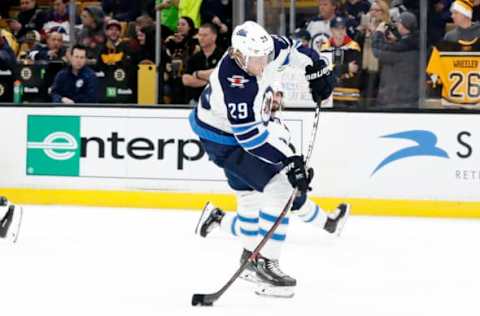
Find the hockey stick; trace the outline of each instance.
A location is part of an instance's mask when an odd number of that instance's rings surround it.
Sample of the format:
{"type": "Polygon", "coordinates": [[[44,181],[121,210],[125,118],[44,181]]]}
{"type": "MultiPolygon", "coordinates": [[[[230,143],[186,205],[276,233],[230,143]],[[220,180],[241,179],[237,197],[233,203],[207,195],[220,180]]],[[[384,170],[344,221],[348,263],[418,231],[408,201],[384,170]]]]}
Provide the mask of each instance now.
{"type": "MultiPolygon", "coordinates": [[[[212,306],[215,301],[219,299],[236,280],[253,260],[255,260],[257,256],[268,240],[271,238],[275,231],[289,211],[297,194],[297,190],[295,187],[282,211],[268,232],[261,240],[248,259],[244,261],[234,274],[221,289],[214,293],[208,294],[194,294],[192,298],[192,305],[195,306],[199,305],[204,306],[212,306]]],[[[317,106],[315,113],[314,124],[312,130],[310,142],[308,146],[305,164],[307,164],[311,157],[317,133],[320,114],[320,106],[317,106]]]]}

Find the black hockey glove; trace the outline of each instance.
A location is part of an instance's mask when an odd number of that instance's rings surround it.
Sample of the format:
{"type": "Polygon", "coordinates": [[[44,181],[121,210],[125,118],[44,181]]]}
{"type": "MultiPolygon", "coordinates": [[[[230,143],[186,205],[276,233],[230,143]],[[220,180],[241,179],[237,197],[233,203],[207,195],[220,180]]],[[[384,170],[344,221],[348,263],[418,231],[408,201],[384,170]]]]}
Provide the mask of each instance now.
{"type": "Polygon", "coordinates": [[[298,189],[302,193],[304,193],[311,189],[310,188],[309,185],[313,177],[314,172],[312,168],[306,169],[305,162],[303,156],[296,155],[289,157],[283,162],[286,169],[286,173],[289,181],[293,187],[298,189]]]}
{"type": "Polygon", "coordinates": [[[305,70],[306,74],[306,78],[309,83],[310,91],[313,99],[319,106],[322,101],[328,99],[332,93],[335,85],[335,76],[332,70],[323,60],[314,61],[313,65],[306,66],[305,70]]]}

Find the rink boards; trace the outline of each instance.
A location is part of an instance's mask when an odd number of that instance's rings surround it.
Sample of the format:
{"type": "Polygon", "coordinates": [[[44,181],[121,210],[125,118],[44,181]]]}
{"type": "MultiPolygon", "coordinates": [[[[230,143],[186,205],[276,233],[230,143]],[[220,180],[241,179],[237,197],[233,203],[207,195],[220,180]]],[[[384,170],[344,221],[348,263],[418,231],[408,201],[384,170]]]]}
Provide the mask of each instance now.
{"type": "MultiPolygon", "coordinates": [[[[0,143],[2,150],[0,157],[0,193],[20,204],[63,204],[190,209],[201,208],[206,200],[212,200],[223,207],[234,209],[235,200],[224,179],[223,173],[210,162],[188,124],[189,109],[132,108],[23,107],[0,107],[0,143]]],[[[311,164],[316,171],[311,196],[323,206],[330,207],[345,199],[353,203],[353,214],[480,217],[480,116],[475,114],[381,113],[322,112],[320,126],[311,164]]],[[[297,149],[307,147],[313,120],[313,111],[288,111],[283,114],[297,149]]]]}

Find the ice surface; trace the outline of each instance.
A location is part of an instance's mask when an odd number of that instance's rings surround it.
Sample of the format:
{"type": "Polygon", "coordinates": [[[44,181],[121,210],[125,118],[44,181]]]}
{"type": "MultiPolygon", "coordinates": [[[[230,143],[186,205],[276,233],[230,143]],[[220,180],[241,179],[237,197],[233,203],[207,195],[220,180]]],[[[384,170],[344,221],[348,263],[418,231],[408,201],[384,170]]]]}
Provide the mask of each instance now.
{"type": "Polygon", "coordinates": [[[241,247],[238,241],[218,231],[205,240],[193,234],[199,212],[185,211],[121,209],[45,206],[24,206],[24,222],[17,245],[0,243],[0,315],[57,316],[85,316],[210,315],[214,316],[275,315],[373,316],[412,315],[446,316],[459,315],[480,315],[478,296],[480,292],[480,221],[472,220],[354,217],[347,222],[342,237],[337,239],[309,225],[293,220],[281,262],[282,269],[298,279],[296,295],[293,299],[272,299],[255,296],[250,284],[239,279],[213,307],[191,307],[190,302],[193,293],[210,293],[220,288],[237,268],[241,247]]]}

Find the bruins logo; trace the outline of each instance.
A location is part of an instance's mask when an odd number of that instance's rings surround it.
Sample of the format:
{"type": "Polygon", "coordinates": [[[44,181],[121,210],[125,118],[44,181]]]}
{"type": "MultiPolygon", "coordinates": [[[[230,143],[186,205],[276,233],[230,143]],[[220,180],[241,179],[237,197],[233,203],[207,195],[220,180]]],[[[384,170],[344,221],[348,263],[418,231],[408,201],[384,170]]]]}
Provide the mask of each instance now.
{"type": "Polygon", "coordinates": [[[30,80],[32,77],[32,70],[30,68],[26,67],[25,67],[21,69],[20,74],[21,78],[24,80],[30,80]]]}
{"type": "Polygon", "coordinates": [[[122,69],[116,69],[114,72],[114,78],[115,80],[120,82],[125,80],[126,76],[126,74],[124,70],[122,69]]]}
{"type": "Polygon", "coordinates": [[[3,96],[5,92],[5,88],[1,83],[0,85],[0,96],[3,96]]]}

